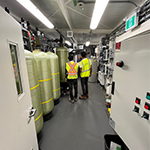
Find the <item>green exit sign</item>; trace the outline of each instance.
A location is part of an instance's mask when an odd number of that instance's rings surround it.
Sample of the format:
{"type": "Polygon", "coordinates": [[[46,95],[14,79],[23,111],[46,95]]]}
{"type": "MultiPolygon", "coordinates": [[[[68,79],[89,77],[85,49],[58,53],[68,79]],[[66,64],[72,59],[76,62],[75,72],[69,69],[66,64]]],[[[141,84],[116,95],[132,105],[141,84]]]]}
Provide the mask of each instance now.
{"type": "Polygon", "coordinates": [[[138,25],[137,20],[137,13],[134,13],[132,16],[127,19],[126,24],[126,31],[127,31],[137,26],[138,25]]]}

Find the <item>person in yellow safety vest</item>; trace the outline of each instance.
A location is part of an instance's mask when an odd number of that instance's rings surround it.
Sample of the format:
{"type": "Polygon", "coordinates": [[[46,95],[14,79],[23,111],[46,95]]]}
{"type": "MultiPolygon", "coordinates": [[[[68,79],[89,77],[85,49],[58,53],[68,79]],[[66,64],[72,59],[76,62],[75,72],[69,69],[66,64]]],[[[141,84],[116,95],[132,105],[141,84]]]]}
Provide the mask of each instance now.
{"type": "Polygon", "coordinates": [[[71,55],[68,57],[69,61],[69,62],[66,63],[66,81],[69,85],[69,91],[70,95],[69,100],[71,103],[77,102],[78,90],[78,86],[77,82],[78,76],[78,70],[79,66],[78,63],[74,62],[73,57],[73,55],[71,55]],[[75,93],[73,97],[73,86],[74,88],[75,93]]]}
{"type": "Polygon", "coordinates": [[[90,60],[86,58],[87,54],[86,56],[86,52],[81,52],[82,59],[83,60],[79,62],[80,73],[81,81],[81,85],[83,93],[84,94],[80,96],[79,99],[87,99],[88,97],[88,79],[90,75],[91,77],[92,69],[92,64],[90,60]]]}

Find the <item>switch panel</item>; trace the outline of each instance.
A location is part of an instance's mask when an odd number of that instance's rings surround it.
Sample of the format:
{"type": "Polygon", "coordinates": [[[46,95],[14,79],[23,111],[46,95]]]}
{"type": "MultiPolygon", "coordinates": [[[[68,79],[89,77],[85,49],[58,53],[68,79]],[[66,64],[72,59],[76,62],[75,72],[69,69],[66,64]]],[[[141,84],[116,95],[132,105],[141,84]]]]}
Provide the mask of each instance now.
{"type": "Polygon", "coordinates": [[[144,111],[143,114],[142,118],[149,120],[149,114],[144,111]]]}
{"type": "Polygon", "coordinates": [[[141,101],[142,100],[136,97],[135,103],[140,105],[141,101]]]}
{"type": "Polygon", "coordinates": [[[150,104],[146,102],[144,108],[148,110],[150,110],[150,104]]]}
{"type": "Polygon", "coordinates": [[[150,99],[150,93],[148,91],[146,97],[149,101],[150,99]]]}
{"type": "Polygon", "coordinates": [[[139,113],[139,109],[136,105],[133,110],[134,112],[139,113]]]}

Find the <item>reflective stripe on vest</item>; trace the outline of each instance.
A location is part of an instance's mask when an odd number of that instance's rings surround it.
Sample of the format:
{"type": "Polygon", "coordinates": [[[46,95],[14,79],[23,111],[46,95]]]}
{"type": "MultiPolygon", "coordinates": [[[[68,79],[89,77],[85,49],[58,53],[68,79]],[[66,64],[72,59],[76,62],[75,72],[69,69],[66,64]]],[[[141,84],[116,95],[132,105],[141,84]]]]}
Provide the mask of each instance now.
{"type": "Polygon", "coordinates": [[[77,73],[77,72],[74,67],[76,67],[74,66],[78,63],[74,63],[73,66],[69,61],[68,65],[69,63],[70,69],[68,73],[74,72],[77,73]]]}
{"type": "Polygon", "coordinates": [[[67,63],[68,65],[66,68],[68,72],[68,74],[67,78],[70,79],[77,79],[78,78],[77,74],[77,70],[75,68],[77,64],[78,63],[73,63],[73,65],[69,62],[67,63]],[[69,69],[69,67],[70,67],[70,68],[69,69]]]}
{"type": "Polygon", "coordinates": [[[90,68],[91,64],[89,59],[85,59],[83,60],[79,63],[83,65],[81,65],[82,67],[81,77],[89,77],[90,73],[90,68]],[[85,61],[88,61],[88,69],[86,68],[85,70],[85,63],[84,65],[85,61]],[[86,71],[86,69],[87,69],[87,70],[86,71]]]}

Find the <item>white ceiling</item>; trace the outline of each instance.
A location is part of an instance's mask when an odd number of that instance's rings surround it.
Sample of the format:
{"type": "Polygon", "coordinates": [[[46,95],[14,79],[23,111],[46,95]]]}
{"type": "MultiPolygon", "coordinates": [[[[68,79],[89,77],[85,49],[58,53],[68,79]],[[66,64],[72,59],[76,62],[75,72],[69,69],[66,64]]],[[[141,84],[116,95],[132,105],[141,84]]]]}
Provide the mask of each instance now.
{"type": "MultiPolygon", "coordinates": [[[[93,13],[94,3],[86,4],[83,6],[85,10],[81,10],[78,6],[74,6],[73,1],[74,0],[31,0],[41,11],[54,25],[57,28],[63,33],[66,34],[66,31],[71,30],[73,30],[75,39],[80,43],[85,43],[85,42],[89,37],[88,35],[90,31],[90,27],[89,29],[92,13],[93,13]]],[[[99,44],[100,39],[103,35],[108,34],[115,29],[118,24],[136,7],[132,4],[128,3],[109,3],[99,24],[97,29],[93,31],[93,33],[91,39],[91,43],[95,44],[99,44]]],[[[37,27],[42,31],[47,34],[54,38],[59,37],[59,35],[54,29],[50,30],[31,14],[22,6],[15,0],[0,0],[0,6],[4,7],[8,7],[11,13],[19,18],[23,17],[25,20],[30,22],[32,26],[37,27]]],[[[145,0],[131,0],[138,5],[140,3],[145,0]]],[[[96,0],[84,0],[84,2],[94,1],[96,0]]],[[[125,1],[123,0],[117,0],[120,1],[125,1]]],[[[109,1],[113,1],[115,0],[111,0],[109,1]]]]}

